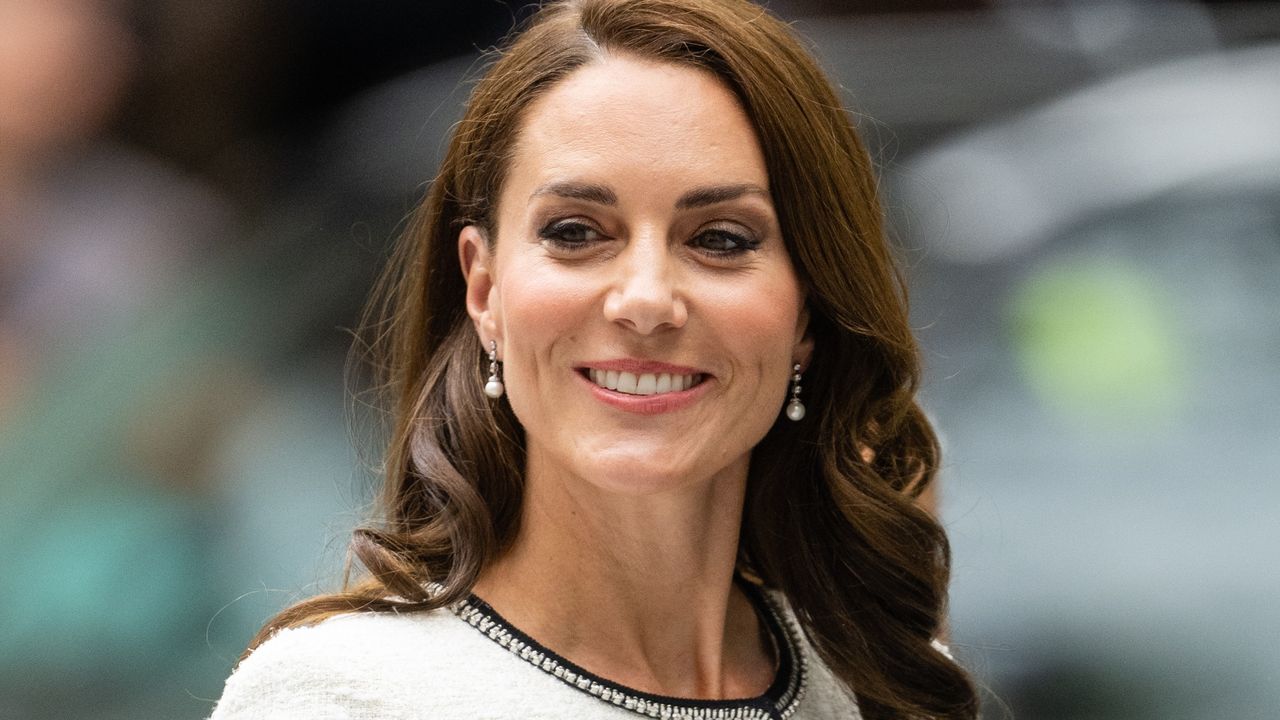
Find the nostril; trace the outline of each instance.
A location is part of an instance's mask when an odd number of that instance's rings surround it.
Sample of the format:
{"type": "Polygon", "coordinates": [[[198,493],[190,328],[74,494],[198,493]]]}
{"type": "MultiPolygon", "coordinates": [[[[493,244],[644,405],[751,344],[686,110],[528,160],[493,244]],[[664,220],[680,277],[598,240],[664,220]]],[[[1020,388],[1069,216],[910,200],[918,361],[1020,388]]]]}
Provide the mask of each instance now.
{"type": "Polygon", "coordinates": [[[688,318],[688,311],[683,299],[670,293],[665,293],[661,295],[621,291],[614,294],[606,300],[604,308],[606,319],[625,326],[641,334],[650,334],[661,329],[684,327],[688,318]]]}

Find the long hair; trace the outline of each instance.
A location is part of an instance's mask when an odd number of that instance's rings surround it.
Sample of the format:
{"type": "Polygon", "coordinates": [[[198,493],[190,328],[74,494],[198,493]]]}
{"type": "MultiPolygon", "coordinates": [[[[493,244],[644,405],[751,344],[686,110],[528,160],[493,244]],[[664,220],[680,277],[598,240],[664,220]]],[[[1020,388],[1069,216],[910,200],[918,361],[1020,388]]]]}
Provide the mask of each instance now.
{"type": "Polygon", "coordinates": [[[822,660],[853,691],[866,718],[975,718],[976,690],[963,670],[932,645],[944,617],[950,558],[945,532],[914,500],[932,481],[940,458],[936,437],[914,398],[920,374],[918,350],[909,325],[904,287],[886,240],[874,169],[848,115],[825,76],[788,27],[747,0],[570,0],[546,4],[497,54],[474,89],[427,197],[416,213],[366,313],[374,364],[386,389],[389,423],[379,526],[356,530],[350,550],[368,575],[340,593],[313,598],[283,611],[261,630],[250,649],[280,628],[308,624],[342,612],[393,610],[403,613],[438,608],[467,596],[483,569],[517,534],[526,457],[523,431],[506,403],[492,403],[483,394],[483,351],[465,308],[465,287],[457,256],[457,233],[470,223],[496,238],[495,205],[526,107],[572,71],[614,52],[704,69],[734,92],[757,132],[782,233],[805,292],[815,349],[805,380],[809,416],[803,423],[778,422],[752,452],[738,561],[740,571],[783,593],[822,660]]]}

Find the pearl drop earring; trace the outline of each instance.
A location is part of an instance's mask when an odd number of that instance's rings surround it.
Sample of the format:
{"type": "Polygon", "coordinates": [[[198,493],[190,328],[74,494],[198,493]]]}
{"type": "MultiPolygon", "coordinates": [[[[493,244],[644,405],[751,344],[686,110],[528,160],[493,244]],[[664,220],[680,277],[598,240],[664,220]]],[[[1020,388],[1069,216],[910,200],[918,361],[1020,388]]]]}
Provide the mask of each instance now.
{"type": "Polygon", "coordinates": [[[497,350],[496,341],[491,341],[488,354],[489,362],[489,377],[484,387],[484,391],[487,396],[494,399],[500,398],[504,393],[504,385],[498,375],[499,369],[497,357],[497,350]]]}
{"type": "Polygon", "coordinates": [[[795,364],[793,368],[791,398],[786,408],[786,414],[789,419],[797,422],[805,418],[806,408],[799,398],[801,390],[800,382],[801,380],[801,364],[795,364]]]}

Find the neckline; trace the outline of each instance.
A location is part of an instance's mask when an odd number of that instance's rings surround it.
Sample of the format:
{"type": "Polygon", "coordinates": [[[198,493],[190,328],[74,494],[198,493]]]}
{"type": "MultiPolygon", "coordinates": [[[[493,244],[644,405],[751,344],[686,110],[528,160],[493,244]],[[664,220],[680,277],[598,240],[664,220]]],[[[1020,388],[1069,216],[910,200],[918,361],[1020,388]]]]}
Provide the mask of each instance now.
{"type": "Polygon", "coordinates": [[[800,648],[800,629],[761,588],[739,578],[738,585],[742,587],[772,639],[778,655],[778,665],[773,682],[763,694],[753,697],[713,700],[677,697],[644,692],[592,673],[543,645],[506,620],[486,602],[473,594],[449,607],[454,614],[494,642],[516,656],[569,686],[605,702],[647,717],[677,720],[706,720],[731,717],[746,720],[784,720],[793,714],[805,689],[807,671],[805,657],[800,648]]]}

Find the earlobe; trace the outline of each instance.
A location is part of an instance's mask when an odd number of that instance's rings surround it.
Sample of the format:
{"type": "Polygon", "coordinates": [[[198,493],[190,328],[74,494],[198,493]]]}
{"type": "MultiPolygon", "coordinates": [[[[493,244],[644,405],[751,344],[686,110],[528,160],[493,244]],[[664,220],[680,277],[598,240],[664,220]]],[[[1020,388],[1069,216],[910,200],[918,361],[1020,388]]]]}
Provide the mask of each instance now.
{"type": "Polygon", "coordinates": [[[807,370],[809,366],[814,346],[812,336],[806,335],[796,347],[795,354],[795,362],[799,364],[803,370],[807,370]]]}
{"type": "Polygon", "coordinates": [[[809,311],[807,305],[802,308],[797,324],[796,340],[793,351],[793,362],[801,365],[802,369],[808,368],[814,347],[814,341],[812,335],[809,331],[809,311]]]}
{"type": "Polygon", "coordinates": [[[458,255],[462,273],[467,285],[466,298],[466,308],[483,342],[497,339],[497,312],[499,308],[496,302],[492,258],[487,238],[483,230],[476,225],[468,225],[460,231],[458,239],[458,255]]]}

